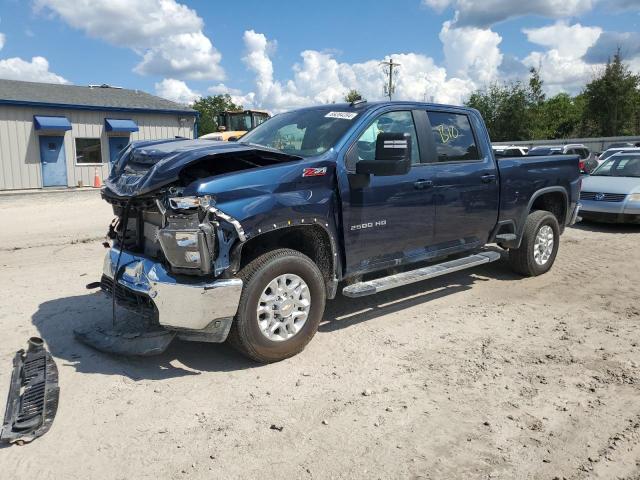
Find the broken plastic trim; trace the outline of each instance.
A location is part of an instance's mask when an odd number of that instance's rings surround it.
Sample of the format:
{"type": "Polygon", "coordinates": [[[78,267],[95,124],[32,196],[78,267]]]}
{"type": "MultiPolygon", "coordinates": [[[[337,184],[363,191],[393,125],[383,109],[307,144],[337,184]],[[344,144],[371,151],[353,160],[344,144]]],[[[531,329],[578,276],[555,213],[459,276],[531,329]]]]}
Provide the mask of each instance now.
{"type": "Polygon", "coordinates": [[[240,242],[244,243],[247,239],[243,228],[239,221],[215,207],[215,202],[211,196],[205,195],[201,200],[200,205],[204,210],[213,214],[215,218],[221,219],[233,226],[238,236],[240,242]]]}
{"type": "Polygon", "coordinates": [[[235,229],[238,236],[240,242],[246,242],[246,236],[244,230],[241,225],[240,222],[218,209],[212,206],[208,207],[208,211],[215,215],[216,217],[221,219],[227,222],[232,225],[235,229]]]}
{"type": "Polygon", "coordinates": [[[58,372],[57,367],[50,353],[45,349],[43,340],[37,337],[33,337],[29,339],[27,351],[19,350],[16,354],[13,361],[13,369],[3,424],[0,434],[0,442],[21,444],[30,442],[46,433],[50,428],[57,411],[59,399],[58,372]]]}
{"type": "Polygon", "coordinates": [[[174,338],[176,334],[175,332],[160,328],[150,328],[146,330],[134,331],[117,330],[113,329],[110,330],[98,328],[83,330],[74,330],[74,334],[77,339],[84,344],[102,352],[112,354],[123,356],[149,356],[161,354],[166,350],[174,338]]]}

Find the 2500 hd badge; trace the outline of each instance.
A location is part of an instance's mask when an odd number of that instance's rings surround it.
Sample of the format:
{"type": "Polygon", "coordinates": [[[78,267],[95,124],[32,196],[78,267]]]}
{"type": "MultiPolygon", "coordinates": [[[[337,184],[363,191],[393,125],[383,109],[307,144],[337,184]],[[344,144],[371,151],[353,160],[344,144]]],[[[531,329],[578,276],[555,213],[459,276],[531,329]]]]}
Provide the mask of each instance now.
{"type": "Polygon", "coordinates": [[[386,225],[386,219],[384,220],[380,220],[373,222],[369,222],[350,226],[350,230],[353,231],[359,230],[376,227],[381,227],[386,225]]]}

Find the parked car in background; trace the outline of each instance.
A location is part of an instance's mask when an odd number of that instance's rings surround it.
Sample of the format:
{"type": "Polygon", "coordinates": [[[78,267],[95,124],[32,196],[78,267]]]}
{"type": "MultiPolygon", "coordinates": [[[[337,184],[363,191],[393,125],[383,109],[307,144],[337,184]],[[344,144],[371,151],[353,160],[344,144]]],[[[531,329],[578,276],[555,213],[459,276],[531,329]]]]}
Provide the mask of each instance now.
{"type": "Polygon", "coordinates": [[[583,218],[589,220],[617,223],[640,223],[640,151],[634,152],[620,152],[611,156],[606,160],[588,176],[583,179],[580,197],[582,206],[580,211],[583,218]]]}
{"type": "Polygon", "coordinates": [[[612,143],[607,146],[607,149],[621,148],[625,148],[638,146],[639,145],[629,142],[619,142],[617,143],[612,143]]]}
{"type": "Polygon", "coordinates": [[[495,157],[518,157],[527,155],[528,147],[524,146],[512,145],[493,145],[492,147],[495,157]]]}
{"type": "Polygon", "coordinates": [[[594,170],[598,165],[598,161],[594,154],[583,144],[568,144],[566,145],[540,146],[533,147],[528,151],[527,155],[532,156],[570,154],[577,154],[580,159],[580,169],[582,173],[588,173],[594,170]]]}
{"type": "Polygon", "coordinates": [[[631,146],[629,147],[610,147],[598,156],[598,165],[602,164],[604,161],[613,155],[622,152],[640,152],[640,148],[631,146]]]}

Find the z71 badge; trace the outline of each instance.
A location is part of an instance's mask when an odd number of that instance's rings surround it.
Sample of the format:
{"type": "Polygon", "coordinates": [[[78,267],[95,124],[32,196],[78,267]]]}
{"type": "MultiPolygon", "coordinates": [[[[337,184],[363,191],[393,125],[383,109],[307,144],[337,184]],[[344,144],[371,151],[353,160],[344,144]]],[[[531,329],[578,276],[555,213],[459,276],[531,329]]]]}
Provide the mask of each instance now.
{"type": "Polygon", "coordinates": [[[355,231],[360,230],[377,227],[381,227],[386,226],[386,220],[379,220],[374,222],[370,222],[354,225],[353,224],[350,228],[351,231],[355,231]]]}
{"type": "Polygon", "coordinates": [[[325,176],[327,172],[327,167],[322,167],[316,168],[311,167],[307,168],[303,169],[302,177],[308,177],[325,176]]]}

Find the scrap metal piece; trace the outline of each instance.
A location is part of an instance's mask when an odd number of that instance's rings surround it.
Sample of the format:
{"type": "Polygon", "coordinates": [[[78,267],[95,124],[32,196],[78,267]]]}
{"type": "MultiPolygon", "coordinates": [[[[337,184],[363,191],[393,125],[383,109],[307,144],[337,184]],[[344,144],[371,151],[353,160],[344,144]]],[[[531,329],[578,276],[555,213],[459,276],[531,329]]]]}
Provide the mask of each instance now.
{"type": "Polygon", "coordinates": [[[0,434],[0,442],[21,444],[30,442],[46,433],[50,428],[57,411],[59,397],[58,374],[57,366],[49,352],[45,349],[43,339],[36,337],[29,338],[27,351],[19,350],[16,354],[13,361],[13,369],[3,424],[0,434]]]}
{"type": "Polygon", "coordinates": [[[99,328],[85,330],[74,330],[74,334],[77,339],[86,345],[105,353],[126,356],[149,356],[161,354],[166,350],[174,338],[176,334],[175,332],[160,328],[137,331],[128,331],[106,330],[99,328]]]}

